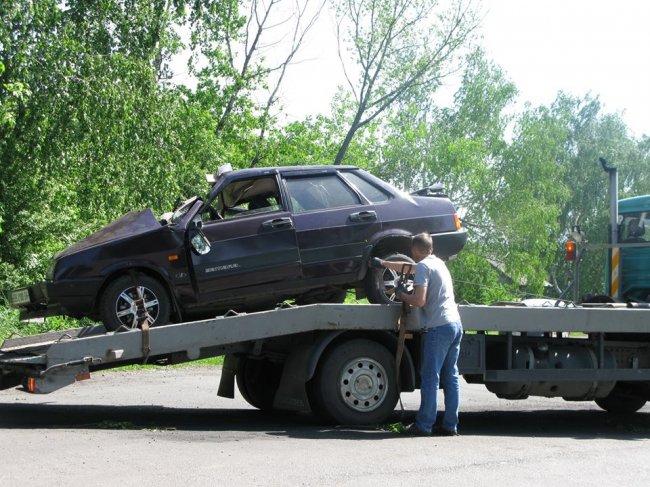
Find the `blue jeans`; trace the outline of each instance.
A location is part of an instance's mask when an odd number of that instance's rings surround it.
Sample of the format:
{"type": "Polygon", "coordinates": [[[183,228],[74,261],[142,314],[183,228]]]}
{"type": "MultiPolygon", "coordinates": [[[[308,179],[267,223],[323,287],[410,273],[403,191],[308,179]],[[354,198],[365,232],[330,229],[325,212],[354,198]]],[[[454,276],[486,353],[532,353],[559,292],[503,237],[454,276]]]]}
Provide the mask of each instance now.
{"type": "Polygon", "coordinates": [[[429,329],[422,337],[421,378],[421,402],[419,410],[416,416],[416,426],[422,431],[430,431],[435,423],[437,414],[437,391],[440,385],[444,392],[445,410],[441,427],[449,431],[457,431],[460,398],[458,369],[457,364],[463,331],[461,322],[453,322],[429,329]]]}

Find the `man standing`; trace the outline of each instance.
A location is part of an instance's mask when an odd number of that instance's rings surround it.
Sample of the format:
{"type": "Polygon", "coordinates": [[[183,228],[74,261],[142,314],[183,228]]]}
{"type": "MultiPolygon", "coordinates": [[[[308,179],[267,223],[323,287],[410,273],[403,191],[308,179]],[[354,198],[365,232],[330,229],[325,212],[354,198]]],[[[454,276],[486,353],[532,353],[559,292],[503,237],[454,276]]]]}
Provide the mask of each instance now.
{"type": "MultiPolygon", "coordinates": [[[[423,233],[413,237],[411,251],[415,263],[414,294],[407,294],[398,290],[398,298],[408,304],[418,308],[420,315],[420,323],[424,332],[422,336],[422,352],[420,372],[421,378],[421,404],[414,423],[408,427],[407,433],[420,436],[430,436],[436,422],[437,410],[437,391],[440,385],[444,390],[445,411],[442,423],[433,433],[448,436],[457,436],[459,401],[459,381],[457,364],[463,330],[454,296],[452,279],[444,262],[433,254],[433,244],[429,234],[423,233]]],[[[401,273],[404,265],[414,265],[404,262],[393,262],[374,258],[371,265],[376,268],[388,268],[401,273]]]]}

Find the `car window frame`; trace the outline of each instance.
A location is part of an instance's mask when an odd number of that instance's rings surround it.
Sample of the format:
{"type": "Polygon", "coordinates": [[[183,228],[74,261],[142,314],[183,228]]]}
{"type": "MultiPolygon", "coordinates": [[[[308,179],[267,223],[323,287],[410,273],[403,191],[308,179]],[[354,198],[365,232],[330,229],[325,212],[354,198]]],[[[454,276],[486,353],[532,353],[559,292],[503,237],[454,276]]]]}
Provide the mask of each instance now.
{"type": "Polygon", "coordinates": [[[201,210],[201,216],[205,211],[215,201],[222,197],[223,191],[230,185],[239,181],[248,180],[254,180],[266,178],[274,180],[276,186],[277,194],[280,199],[280,208],[266,212],[246,213],[229,218],[222,217],[218,219],[205,221],[203,223],[207,225],[217,224],[223,222],[227,222],[250,218],[262,215],[267,215],[286,212],[290,211],[287,204],[287,198],[283,190],[281,178],[277,173],[273,174],[266,173],[255,176],[247,175],[243,175],[239,177],[235,177],[224,182],[222,188],[217,191],[212,198],[205,204],[201,210]]]}
{"type": "Polygon", "coordinates": [[[363,173],[359,169],[353,170],[349,170],[339,171],[339,175],[345,182],[349,186],[353,188],[360,196],[364,200],[370,205],[380,205],[390,203],[390,201],[394,199],[394,195],[386,190],[386,189],[363,177],[363,173]],[[359,188],[352,182],[347,180],[343,174],[353,174],[364,181],[369,185],[375,188],[386,196],[386,199],[382,201],[371,201],[360,188],[359,188]]]}
{"type": "Polygon", "coordinates": [[[332,172],[316,172],[312,174],[296,174],[286,173],[281,175],[286,193],[287,195],[285,200],[288,204],[291,213],[297,215],[311,213],[319,211],[325,211],[356,207],[361,206],[367,206],[372,204],[355,188],[350,185],[339,173],[339,171],[334,171],[332,172]],[[291,198],[291,192],[289,189],[287,182],[292,179],[314,179],[320,177],[334,177],[358,199],[358,203],[339,206],[330,206],[302,211],[297,211],[291,198]]]}

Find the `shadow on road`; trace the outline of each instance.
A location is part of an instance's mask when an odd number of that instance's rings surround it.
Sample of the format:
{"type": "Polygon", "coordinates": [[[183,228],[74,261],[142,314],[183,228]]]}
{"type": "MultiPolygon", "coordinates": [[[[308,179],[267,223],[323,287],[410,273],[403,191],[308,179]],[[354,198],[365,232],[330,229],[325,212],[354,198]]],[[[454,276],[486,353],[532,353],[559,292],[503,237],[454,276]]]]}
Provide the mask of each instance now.
{"type": "MultiPolygon", "coordinates": [[[[41,404],[0,404],[0,429],[71,429],[164,430],[217,432],[247,432],[306,439],[333,438],[350,440],[399,438],[404,436],[378,427],[334,427],[325,425],[314,416],[283,413],[270,413],[248,409],[200,409],[170,408],[158,406],[55,405],[41,404]]],[[[650,438],[650,413],[645,412],[626,417],[618,416],[599,411],[543,410],[511,411],[500,410],[493,411],[461,413],[461,435],[466,436],[540,437],[570,437],[578,439],[604,438],[609,439],[633,440],[650,438]]],[[[415,411],[407,411],[402,420],[407,423],[414,420],[415,411]]],[[[399,422],[400,416],[396,413],[390,422],[399,422]]]]}

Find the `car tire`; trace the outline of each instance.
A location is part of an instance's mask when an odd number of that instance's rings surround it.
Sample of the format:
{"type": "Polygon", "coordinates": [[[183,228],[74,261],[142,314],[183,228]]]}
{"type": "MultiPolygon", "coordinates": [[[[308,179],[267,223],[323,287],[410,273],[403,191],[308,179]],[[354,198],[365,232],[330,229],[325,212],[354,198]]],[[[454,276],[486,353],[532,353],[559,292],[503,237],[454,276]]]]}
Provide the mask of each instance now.
{"type": "Polygon", "coordinates": [[[310,402],[314,411],[325,419],[336,424],[351,425],[360,425],[379,424],[385,422],[393,412],[399,396],[395,360],[387,348],[376,342],[365,339],[354,339],[337,345],[326,353],[322,359],[310,391],[310,402]]]}
{"type": "MultiPolygon", "coordinates": [[[[387,304],[398,303],[401,301],[395,298],[394,289],[400,274],[390,269],[375,269],[371,267],[368,270],[365,280],[366,295],[369,301],[376,304],[387,304]]],[[[411,258],[403,254],[398,253],[394,253],[381,258],[386,261],[415,263],[411,258]]],[[[412,287],[413,277],[412,274],[407,280],[407,288],[412,287]]]]}
{"type": "Polygon", "coordinates": [[[240,358],[237,366],[236,377],[237,386],[243,398],[252,406],[263,411],[270,411],[274,409],[273,405],[276,393],[282,376],[283,364],[262,359],[260,360],[245,358],[240,358]]]}
{"type": "Polygon", "coordinates": [[[111,282],[104,291],[100,300],[100,317],[106,329],[110,331],[114,331],[122,327],[131,328],[138,326],[135,307],[131,302],[135,300],[136,295],[134,281],[137,285],[145,300],[145,305],[150,318],[150,326],[160,326],[168,323],[170,318],[171,306],[169,295],[165,288],[158,280],[143,274],[136,274],[135,277],[124,275],[111,282]]]}

